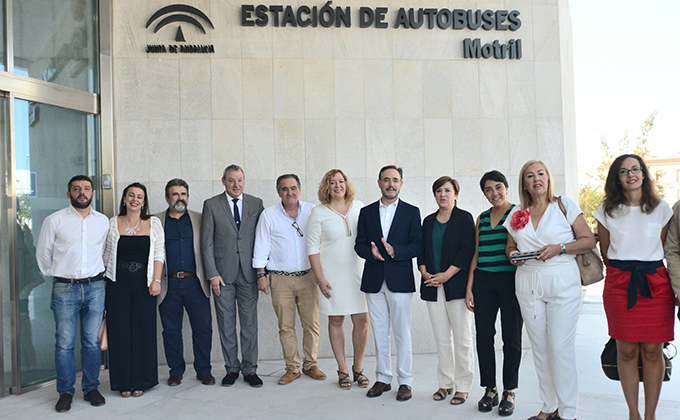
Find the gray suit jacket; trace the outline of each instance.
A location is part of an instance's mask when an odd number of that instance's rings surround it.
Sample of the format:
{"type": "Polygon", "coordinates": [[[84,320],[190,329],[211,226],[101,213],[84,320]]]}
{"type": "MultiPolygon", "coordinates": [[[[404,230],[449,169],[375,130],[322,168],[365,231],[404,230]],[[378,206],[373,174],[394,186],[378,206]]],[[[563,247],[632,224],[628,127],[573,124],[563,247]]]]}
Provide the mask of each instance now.
{"type": "Polygon", "coordinates": [[[230,206],[225,193],[221,193],[205,201],[203,208],[201,234],[201,242],[203,259],[207,280],[220,275],[226,284],[234,283],[237,277],[240,263],[246,281],[253,283],[257,281],[256,273],[252,266],[252,260],[255,236],[256,226],[264,207],[261,199],[244,193],[240,229],[237,229],[230,206]]]}
{"type": "MultiPolygon", "coordinates": [[[[203,263],[201,256],[201,214],[194,211],[188,210],[192,225],[193,237],[193,243],[194,255],[197,273],[196,274],[206,297],[210,297],[210,285],[209,278],[206,278],[204,270],[203,263]]],[[[161,292],[158,296],[157,301],[158,305],[160,305],[167,293],[168,285],[167,262],[163,267],[163,273],[161,279],[161,292]]],[[[166,211],[153,215],[159,218],[164,228],[167,209],[166,211]]]]}

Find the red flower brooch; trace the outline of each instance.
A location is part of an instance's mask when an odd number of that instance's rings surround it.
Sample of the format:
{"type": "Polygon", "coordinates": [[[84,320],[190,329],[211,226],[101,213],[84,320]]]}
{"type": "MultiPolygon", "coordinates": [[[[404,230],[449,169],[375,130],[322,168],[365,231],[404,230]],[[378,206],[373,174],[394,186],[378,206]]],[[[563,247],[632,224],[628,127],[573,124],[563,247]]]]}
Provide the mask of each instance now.
{"type": "Polygon", "coordinates": [[[529,222],[530,218],[530,213],[527,209],[523,209],[514,213],[512,216],[510,226],[515,230],[523,229],[529,222]]]}

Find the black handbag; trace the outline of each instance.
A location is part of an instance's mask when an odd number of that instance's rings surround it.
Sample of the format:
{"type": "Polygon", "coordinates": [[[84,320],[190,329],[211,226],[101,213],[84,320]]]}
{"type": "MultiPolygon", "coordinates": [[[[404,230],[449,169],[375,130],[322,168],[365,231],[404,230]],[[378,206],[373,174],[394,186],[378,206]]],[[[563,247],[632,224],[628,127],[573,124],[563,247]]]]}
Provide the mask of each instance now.
{"type": "MultiPolygon", "coordinates": [[[[617,368],[617,351],[616,340],[615,341],[612,337],[605,345],[604,349],[601,354],[601,363],[604,374],[611,380],[620,380],[617,368]]],[[[665,343],[664,346],[663,355],[665,367],[663,381],[669,381],[671,376],[672,366],[671,359],[673,359],[677,353],[677,349],[671,343],[665,343]],[[673,356],[669,356],[671,346],[675,349],[675,353],[673,356]]],[[[639,377],[641,382],[643,377],[642,359],[640,355],[638,362],[639,377]]]]}

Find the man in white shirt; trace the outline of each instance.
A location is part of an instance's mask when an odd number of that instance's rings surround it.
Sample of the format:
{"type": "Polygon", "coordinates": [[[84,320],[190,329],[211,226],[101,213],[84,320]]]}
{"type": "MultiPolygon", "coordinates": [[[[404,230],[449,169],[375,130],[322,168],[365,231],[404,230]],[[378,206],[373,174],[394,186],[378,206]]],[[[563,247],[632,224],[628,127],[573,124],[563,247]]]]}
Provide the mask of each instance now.
{"type": "Polygon", "coordinates": [[[43,223],[36,250],[37,263],[43,275],[54,279],[51,305],[56,325],[56,339],[55,362],[59,399],[55,407],[58,413],[70,410],[75,389],[76,373],[74,349],[79,316],[81,325],[82,388],[85,400],[96,406],[105,405],[105,399],[99,392],[100,351],[99,332],[103,317],[105,290],[103,253],[109,228],[108,218],[90,207],[94,192],[91,178],[79,174],[69,181],[67,196],[71,202],[70,206],[48,216],[43,223]]]}
{"type": "Polygon", "coordinates": [[[301,371],[314,379],[323,380],[327,376],[317,367],[317,357],[319,333],[319,312],[317,284],[308,259],[306,238],[304,236],[311,211],[314,206],[310,203],[299,201],[301,186],[298,176],[294,174],[285,174],[277,178],[277,190],[281,203],[266,208],[262,214],[257,226],[252,265],[257,271],[259,290],[269,294],[270,284],[265,271],[265,266],[270,275],[273,306],[279,321],[279,333],[287,372],[279,380],[279,385],[285,385],[300,377],[300,361],[295,330],[295,316],[297,306],[303,330],[303,352],[305,356],[301,371]]]}
{"type": "Polygon", "coordinates": [[[381,191],[381,199],[361,209],[358,221],[355,251],[365,262],[362,277],[361,290],[365,292],[376,346],[376,381],[367,393],[367,397],[377,397],[391,390],[392,371],[391,366],[391,343],[390,326],[394,335],[397,352],[397,372],[399,387],[396,399],[400,401],[408,401],[412,396],[412,383],[411,302],[415,287],[412,259],[418,256],[422,250],[421,222],[419,209],[398,198],[403,182],[403,170],[395,165],[389,165],[382,168],[379,173],[378,185],[381,191]]]}

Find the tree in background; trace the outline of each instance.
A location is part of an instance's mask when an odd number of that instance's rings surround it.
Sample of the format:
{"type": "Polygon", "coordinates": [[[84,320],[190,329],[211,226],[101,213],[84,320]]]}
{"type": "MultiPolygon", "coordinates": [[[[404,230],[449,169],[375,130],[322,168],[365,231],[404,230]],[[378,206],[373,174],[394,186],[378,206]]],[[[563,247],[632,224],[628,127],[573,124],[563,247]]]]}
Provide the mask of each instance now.
{"type": "Polygon", "coordinates": [[[579,204],[588,223],[592,230],[598,225],[594,217],[594,213],[602,202],[604,195],[604,184],[611,164],[618,155],[629,153],[635,154],[645,159],[650,155],[647,145],[649,133],[653,127],[655,118],[658,111],[654,111],[644,122],[641,129],[641,133],[632,149],[631,148],[628,130],[625,131],[623,136],[619,140],[617,146],[617,150],[613,151],[606,139],[602,137],[600,143],[600,150],[602,155],[602,159],[596,170],[594,175],[588,174],[590,181],[579,187],[579,204]]]}

